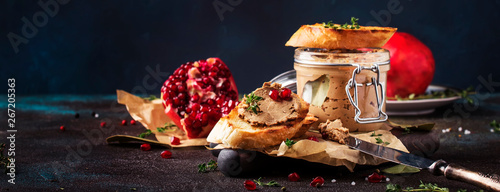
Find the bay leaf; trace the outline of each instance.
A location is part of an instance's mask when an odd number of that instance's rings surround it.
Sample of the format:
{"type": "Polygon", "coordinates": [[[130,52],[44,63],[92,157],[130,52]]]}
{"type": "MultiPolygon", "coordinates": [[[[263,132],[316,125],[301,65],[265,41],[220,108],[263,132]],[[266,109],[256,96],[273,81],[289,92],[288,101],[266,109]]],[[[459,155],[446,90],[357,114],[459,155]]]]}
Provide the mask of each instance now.
{"type": "Polygon", "coordinates": [[[390,174],[395,174],[412,173],[416,173],[420,172],[420,169],[413,167],[408,166],[399,164],[399,165],[394,166],[389,168],[383,169],[382,172],[390,174]]]}
{"type": "Polygon", "coordinates": [[[389,124],[389,125],[394,128],[409,129],[413,131],[430,131],[434,128],[435,124],[436,123],[428,123],[417,125],[413,125],[401,124],[395,123],[389,120],[387,121],[389,124]]]}
{"type": "Polygon", "coordinates": [[[328,93],[330,82],[330,80],[326,74],[325,74],[313,81],[309,81],[304,85],[302,97],[305,101],[313,105],[318,107],[322,106],[322,105],[326,98],[328,93]]]}

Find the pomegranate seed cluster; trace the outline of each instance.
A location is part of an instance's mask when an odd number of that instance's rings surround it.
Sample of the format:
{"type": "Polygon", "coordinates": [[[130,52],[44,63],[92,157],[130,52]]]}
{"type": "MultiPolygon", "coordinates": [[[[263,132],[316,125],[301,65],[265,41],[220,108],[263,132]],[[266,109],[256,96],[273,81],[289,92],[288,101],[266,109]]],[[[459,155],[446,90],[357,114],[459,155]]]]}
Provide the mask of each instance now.
{"type": "Polygon", "coordinates": [[[210,58],[206,60],[201,60],[194,62],[189,62],[181,65],[168,79],[164,84],[161,90],[164,107],[172,107],[183,122],[186,129],[191,131],[191,135],[198,135],[207,125],[216,123],[221,117],[228,114],[238,103],[238,94],[231,73],[226,65],[216,58],[210,58]]]}

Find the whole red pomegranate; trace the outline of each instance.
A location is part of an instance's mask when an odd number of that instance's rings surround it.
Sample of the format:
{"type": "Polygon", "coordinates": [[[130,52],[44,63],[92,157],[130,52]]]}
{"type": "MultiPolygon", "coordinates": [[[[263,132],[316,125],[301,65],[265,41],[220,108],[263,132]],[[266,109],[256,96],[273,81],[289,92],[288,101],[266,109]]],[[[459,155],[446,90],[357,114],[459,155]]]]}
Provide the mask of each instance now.
{"type": "Polygon", "coordinates": [[[415,37],[408,33],[400,32],[396,32],[391,38],[382,48],[389,50],[391,57],[391,68],[388,73],[387,82],[387,97],[395,97],[395,95],[399,95],[401,97],[406,97],[413,93],[418,95],[424,93],[433,78],[435,70],[435,62],[431,50],[424,44],[415,37]]]}
{"type": "Polygon", "coordinates": [[[218,58],[209,58],[206,60],[201,60],[182,64],[164,83],[161,90],[161,95],[167,116],[180,128],[186,132],[188,138],[197,138],[209,136],[208,135],[216,123],[223,115],[227,115],[238,103],[238,95],[237,88],[232,75],[227,66],[218,58]]]}

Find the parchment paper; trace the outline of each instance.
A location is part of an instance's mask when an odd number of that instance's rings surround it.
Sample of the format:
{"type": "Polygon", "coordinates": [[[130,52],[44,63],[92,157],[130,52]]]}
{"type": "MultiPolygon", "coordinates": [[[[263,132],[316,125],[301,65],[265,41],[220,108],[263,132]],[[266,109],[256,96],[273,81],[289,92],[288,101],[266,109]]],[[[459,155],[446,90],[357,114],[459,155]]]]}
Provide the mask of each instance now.
{"type": "MultiPolygon", "coordinates": [[[[365,165],[377,165],[388,161],[360,152],[360,151],[350,148],[346,145],[340,144],[337,142],[321,139],[321,134],[309,132],[305,136],[300,139],[293,139],[298,140],[290,149],[282,142],[280,146],[268,148],[262,152],[272,156],[282,156],[307,160],[311,162],[316,162],[336,166],[345,166],[352,172],[356,164],[365,165]],[[319,142],[306,139],[309,136],[315,136],[318,138],[319,142]]],[[[407,152],[408,151],[401,141],[389,131],[385,130],[377,130],[375,134],[382,134],[382,136],[371,137],[373,132],[358,133],[349,133],[354,137],[358,138],[371,143],[376,143],[376,138],[379,138],[390,144],[384,146],[401,150],[407,152]]]]}
{"type": "MultiPolygon", "coordinates": [[[[316,162],[336,166],[345,166],[352,172],[356,164],[365,165],[378,165],[387,161],[363,153],[333,141],[322,140],[320,133],[308,132],[302,138],[292,138],[297,142],[290,148],[283,143],[278,146],[274,146],[263,149],[248,149],[258,151],[273,156],[281,156],[299,159],[303,159],[312,162],[316,162]],[[320,142],[308,140],[308,136],[316,136],[320,142]]],[[[159,142],[163,143],[170,144],[170,139],[173,135],[181,139],[181,145],[170,145],[173,147],[202,146],[209,145],[205,138],[195,139],[188,139],[182,129],[161,133],[156,131],[156,127],[162,127],[167,123],[173,123],[164,113],[164,108],[160,99],[150,101],[133,95],[122,90],[117,90],[118,103],[126,105],[127,109],[132,117],[147,128],[152,130],[159,142]]],[[[376,138],[380,138],[385,142],[390,142],[385,146],[408,152],[403,143],[388,130],[376,130],[376,134],[382,134],[381,136],[371,137],[373,132],[363,132],[349,133],[353,136],[368,142],[376,143],[376,138]]],[[[222,145],[217,145],[214,149],[227,148],[222,145]]]]}
{"type": "Polygon", "coordinates": [[[187,139],[184,131],[178,128],[172,131],[166,131],[162,133],[155,130],[159,127],[163,127],[167,123],[173,123],[164,112],[164,107],[163,107],[161,99],[156,99],[151,101],[138,97],[127,92],[122,90],[117,90],[117,97],[118,103],[126,105],[126,107],[133,119],[141,123],[146,129],[150,129],[154,133],[157,140],[162,143],[170,144],[171,137],[174,136],[180,138],[182,144],[178,145],[172,145],[170,146],[175,147],[204,146],[209,144],[208,143],[205,138],[195,139],[187,139]]]}

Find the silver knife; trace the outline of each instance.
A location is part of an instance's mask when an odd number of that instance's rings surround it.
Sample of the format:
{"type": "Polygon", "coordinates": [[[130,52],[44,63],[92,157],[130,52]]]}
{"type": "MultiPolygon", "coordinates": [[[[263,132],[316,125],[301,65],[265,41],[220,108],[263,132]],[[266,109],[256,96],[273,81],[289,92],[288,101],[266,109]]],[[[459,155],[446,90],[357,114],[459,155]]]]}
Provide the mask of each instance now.
{"type": "Polygon", "coordinates": [[[500,191],[500,178],[497,174],[491,175],[484,174],[468,170],[463,167],[453,164],[449,164],[442,160],[435,161],[422,157],[405,152],[395,149],[372,143],[350,136],[348,139],[347,145],[350,147],[371,155],[396,163],[427,170],[433,174],[438,176],[443,175],[449,179],[466,182],[484,189],[492,191],[500,191]]]}

